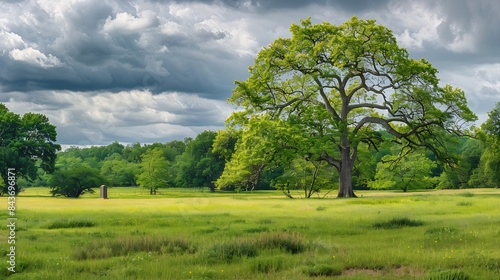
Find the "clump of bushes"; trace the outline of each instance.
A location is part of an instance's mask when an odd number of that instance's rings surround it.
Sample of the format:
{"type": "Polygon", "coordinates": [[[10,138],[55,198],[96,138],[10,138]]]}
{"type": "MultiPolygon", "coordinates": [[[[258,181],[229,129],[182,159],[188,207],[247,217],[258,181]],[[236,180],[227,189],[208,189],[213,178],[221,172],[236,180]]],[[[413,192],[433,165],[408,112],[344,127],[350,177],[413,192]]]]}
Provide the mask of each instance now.
{"type": "Polygon", "coordinates": [[[401,217],[403,218],[394,218],[388,221],[375,223],[372,227],[379,229],[395,229],[405,227],[415,227],[423,225],[423,222],[417,220],[413,220],[406,217],[401,217]]]}

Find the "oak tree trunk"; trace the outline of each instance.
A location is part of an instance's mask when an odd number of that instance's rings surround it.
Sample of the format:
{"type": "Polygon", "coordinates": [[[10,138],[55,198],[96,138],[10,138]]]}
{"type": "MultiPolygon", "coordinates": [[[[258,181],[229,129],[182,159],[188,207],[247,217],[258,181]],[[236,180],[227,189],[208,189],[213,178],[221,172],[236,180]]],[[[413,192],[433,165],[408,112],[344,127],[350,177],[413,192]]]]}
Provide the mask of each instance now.
{"type": "Polygon", "coordinates": [[[353,167],[356,154],[355,151],[351,156],[351,149],[348,137],[345,135],[341,137],[341,143],[340,150],[341,158],[339,172],[339,185],[338,198],[347,197],[356,197],[353,191],[352,176],[353,167]]]}
{"type": "Polygon", "coordinates": [[[339,183],[339,187],[338,196],[336,196],[340,198],[345,197],[356,197],[356,196],[353,191],[352,176],[353,164],[351,159],[346,159],[348,160],[343,159],[340,165],[339,183]]]}

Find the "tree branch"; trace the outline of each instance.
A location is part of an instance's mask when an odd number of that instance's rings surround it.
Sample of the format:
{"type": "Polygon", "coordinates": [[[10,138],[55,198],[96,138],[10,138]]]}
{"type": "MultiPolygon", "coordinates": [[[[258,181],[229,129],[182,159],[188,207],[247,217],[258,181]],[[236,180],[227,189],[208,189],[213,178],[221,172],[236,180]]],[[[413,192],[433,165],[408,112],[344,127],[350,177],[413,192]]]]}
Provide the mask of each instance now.
{"type": "Polygon", "coordinates": [[[384,119],[376,117],[364,117],[358,124],[355,128],[353,132],[355,134],[359,133],[358,132],[365,124],[370,123],[374,123],[382,125],[386,130],[386,131],[392,135],[397,136],[395,137],[400,138],[404,136],[405,135],[395,130],[390,124],[390,122],[397,121],[405,122],[405,120],[401,118],[394,118],[384,119]]]}
{"type": "Polygon", "coordinates": [[[340,119],[340,117],[336,111],[331,105],[323,89],[323,87],[321,83],[317,77],[313,77],[314,81],[316,82],[319,87],[319,91],[322,98],[324,102],[324,104],[328,112],[332,114],[336,119],[340,119]]]}
{"type": "Polygon", "coordinates": [[[348,105],[348,108],[349,112],[355,109],[360,108],[368,108],[384,110],[390,111],[390,109],[388,106],[384,105],[375,104],[371,103],[358,103],[360,104],[356,104],[348,105]]]}
{"type": "Polygon", "coordinates": [[[338,170],[340,170],[340,160],[338,160],[334,158],[333,157],[328,155],[326,151],[323,151],[319,158],[319,160],[323,160],[327,162],[331,165],[332,165],[338,170]]]}

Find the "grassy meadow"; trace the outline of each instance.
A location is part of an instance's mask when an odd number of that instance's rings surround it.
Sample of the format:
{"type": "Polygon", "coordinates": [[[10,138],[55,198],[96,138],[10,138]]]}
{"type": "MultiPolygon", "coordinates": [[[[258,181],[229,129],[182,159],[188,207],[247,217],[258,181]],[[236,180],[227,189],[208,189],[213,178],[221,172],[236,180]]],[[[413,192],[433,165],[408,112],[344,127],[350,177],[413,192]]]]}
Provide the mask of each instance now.
{"type": "MultiPolygon", "coordinates": [[[[406,193],[385,191],[357,191],[357,199],[335,199],[333,194],[322,199],[288,199],[279,192],[261,191],[250,193],[212,193],[193,190],[167,189],[152,197],[147,190],[132,188],[109,188],[107,200],[98,199],[99,194],[85,195],[81,199],[52,198],[47,188],[31,188],[20,194],[16,201],[17,230],[16,235],[16,274],[11,274],[6,268],[8,248],[6,230],[0,230],[4,260],[0,279],[264,279],[500,279],[500,190],[488,189],[431,191],[406,193]]],[[[7,224],[7,197],[1,197],[4,208],[0,215],[7,224]]]]}

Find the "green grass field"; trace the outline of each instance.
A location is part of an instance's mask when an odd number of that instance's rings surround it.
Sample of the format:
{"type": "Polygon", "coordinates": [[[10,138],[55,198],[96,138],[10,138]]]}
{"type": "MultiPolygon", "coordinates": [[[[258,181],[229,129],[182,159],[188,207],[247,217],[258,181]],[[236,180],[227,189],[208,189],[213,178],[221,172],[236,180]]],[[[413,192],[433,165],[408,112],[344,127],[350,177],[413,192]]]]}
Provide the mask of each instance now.
{"type": "MultiPolygon", "coordinates": [[[[81,199],[51,198],[48,189],[32,187],[16,198],[16,274],[7,271],[8,230],[1,230],[3,265],[0,279],[264,279],[500,279],[500,191],[492,189],[454,190],[405,193],[400,192],[358,191],[358,199],[338,199],[328,196],[323,199],[288,199],[278,192],[270,191],[247,193],[213,193],[190,190],[168,189],[150,197],[147,190],[131,188],[112,188],[108,190],[109,200],[98,199],[99,194],[85,195],[81,199]]],[[[0,199],[4,206],[0,216],[8,224],[7,197],[0,199]]]]}

